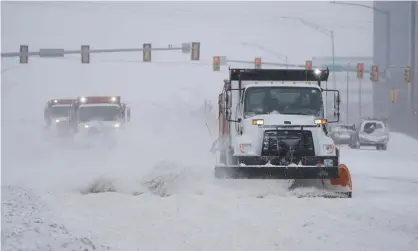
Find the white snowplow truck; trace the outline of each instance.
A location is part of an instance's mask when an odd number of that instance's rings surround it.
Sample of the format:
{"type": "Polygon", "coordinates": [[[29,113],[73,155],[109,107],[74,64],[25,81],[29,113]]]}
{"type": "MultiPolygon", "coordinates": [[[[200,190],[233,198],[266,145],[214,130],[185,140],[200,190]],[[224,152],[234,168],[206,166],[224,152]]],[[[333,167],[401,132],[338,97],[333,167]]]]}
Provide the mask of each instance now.
{"type": "Polygon", "coordinates": [[[123,103],[121,103],[121,96],[89,96],[87,97],[79,97],[76,102],[73,103],[70,110],[70,124],[74,134],[84,134],[88,136],[91,136],[104,133],[108,134],[117,133],[125,122],[130,122],[130,109],[123,103]]]}
{"type": "Polygon", "coordinates": [[[283,179],[294,180],[293,184],[302,184],[314,180],[328,191],[334,192],[343,197],[351,197],[352,193],[351,175],[346,165],[340,164],[339,153],[331,137],[327,135],[326,123],[339,122],[339,108],[340,100],[338,90],[329,90],[321,88],[321,83],[328,80],[329,70],[273,69],[229,69],[230,78],[225,81],[223,90],[219,97],[219,136],[211,151],[218,152],[217,161],[214,172],[216,178],[231,179],[283,179]],[[333,121],[325,119],[326,109],[323,99],[326,91],[334,94],[334,106],[333,121]]]}
{"type": "Polygon", "coordinates": [[[77,100],[74,98],[67,98],[65,99],[53,99],[48,101],[44,109],[44,119],[46,123],[46,128],[52,128],[56,130],[58,136],[68,136],[70,131],[69,122],[69,113],[71,105],[77,100]]]}

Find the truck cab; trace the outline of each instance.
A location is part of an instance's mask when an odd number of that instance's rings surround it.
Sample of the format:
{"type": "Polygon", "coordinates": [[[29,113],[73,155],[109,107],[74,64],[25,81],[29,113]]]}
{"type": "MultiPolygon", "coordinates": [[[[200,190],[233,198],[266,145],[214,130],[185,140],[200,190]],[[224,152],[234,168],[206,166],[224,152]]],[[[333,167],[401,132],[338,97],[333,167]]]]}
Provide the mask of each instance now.
{"type": "Polygon", "coordinates": [[[68,124],[68,120],[70,108],[71,106],[76,100],[75,98],[68,98],[64,99],[53,99],[48,101],[45,106],[44,111],[44,119],[47,126],[48,127],[53,126],[51,125],[60,126],[66,124],[68,124]]]}
{"type": "Polygon", "coordinates": [[[69,122],[74,132],[77,133],[81,131],[85,131],[90,133],[103,131],[118,130],[125,123],[130,121],[130,108],[123,103],[121,103],[121,96],[89,96],[87,97],[79,97],[76,102],[73,103],[70,110],[70,120],[69,122]]]}
{"type": "Polygon", "coordinates": [[[327,90],[322,88],[321,83],[328,80],[329,70],[269,69],[230,69],[230,78],[224,81],[224,87],[222,92],[219,96],[219,142],[219,165],[215,167],[215,175],[233,169],[235,174],[241,172],[248,173],[253,171],[260,175],[265,174],[271,178],[276,175],[280,178],[316,178],[320,169],[312,169],[308,167],[325,166],[327,175],[338,175],[339,153],[332,139],[327,135],[326,124],[339,121],[339,108],[340,100],[338,90],[327,90]],[[326,118],[325,93],[334,93],[333,118],[326,118]],[[305,166],[304,171],[293,170],[289,165],[305,166]]]}

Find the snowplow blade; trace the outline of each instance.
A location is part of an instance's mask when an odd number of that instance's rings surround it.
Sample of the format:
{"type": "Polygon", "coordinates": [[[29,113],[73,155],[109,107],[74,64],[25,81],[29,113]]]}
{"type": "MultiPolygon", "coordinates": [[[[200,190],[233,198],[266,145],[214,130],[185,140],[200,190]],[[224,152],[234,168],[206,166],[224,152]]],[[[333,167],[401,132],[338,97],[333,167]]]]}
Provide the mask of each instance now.
{"type": "Polygon", "coordinates": [[[215,177],[223,179],[329,179],[333,178],[335,179],[339,178],[339,167],[337,166],[326,167],[310,166],[252,166],[250,165],[246,166],[242,166],[227,165],[223,166],[215,166],[215,177]]]}
{"type": "Polygon", "coordinates": [[[350,196],[351,198],[351,194],[352,188],[353,190],[352,183],[351,174],[348,167],[344,164],[340,164],[338,167],[338,172],[339,174],[337,178],[331,178],[330,181],[331,185],[336,186],[340,186],[345,188],[349,190],[350,192],[350,196]]]}

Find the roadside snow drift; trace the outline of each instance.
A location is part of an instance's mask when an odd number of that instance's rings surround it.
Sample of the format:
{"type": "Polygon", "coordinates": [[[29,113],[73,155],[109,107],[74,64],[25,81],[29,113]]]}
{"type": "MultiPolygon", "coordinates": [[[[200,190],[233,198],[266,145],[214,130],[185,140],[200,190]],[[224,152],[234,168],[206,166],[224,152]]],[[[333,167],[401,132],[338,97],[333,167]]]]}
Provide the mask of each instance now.
{"type": "Polygon", "coordinates": [[[2,196],[2,205],[1,209],[2,213],[2,244],[2,250],[7,251],[23,250],[28,251],[43,250],[47,251],[64,250],[81,250],[85,251],[96,250],[105,250],[109,247],[95,244],[88,236],[76,236],[63,225],[56,222],[51,217],[48,206],[46,206],[38,196],[31,191],[19,187],[1,186],[2,196]]]}

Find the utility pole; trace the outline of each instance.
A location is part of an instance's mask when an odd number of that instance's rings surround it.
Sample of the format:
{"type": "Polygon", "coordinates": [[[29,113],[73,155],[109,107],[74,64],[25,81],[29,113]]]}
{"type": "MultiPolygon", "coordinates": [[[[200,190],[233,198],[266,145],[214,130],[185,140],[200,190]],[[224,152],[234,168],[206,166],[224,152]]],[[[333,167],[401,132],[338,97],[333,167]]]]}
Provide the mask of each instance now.
{"type": "MultiPolygon", "coordinates": [[[[332,59],[334,67],[335,67],[335,52],[334,39],[334,35],[335,35],[333,30],[329,30],[320,26],[316,24],[297,17],[290,17],[285,16],[280,18],[287,19],[296,20],[300,22],[304,25],[316,30],[321,33],[330,37],[331,41],[331,47],[332,59]]],[[[336,76],[334,70],[333,73],[333,89],[336,89],[336,76]]],[[[328,98],[327,93],[326,91],[325,96],[327,107],[329,107],[328,104],[328,98]]],[[[328,89],[328,82],[326,82],[326,89],[328,89]]]]}
{"type": "MultiPolygon", "coordinates": [[[[333,64],[335,67],[335,48],[334,31],[332,30],[330,30],[331,41],[332,49],[332,58],[333,64]]],[[[336,89],[336,74],[334,70],[333,73],[333,89],[336,89]]]]}
{"type": "Polygon", "coordinates": [[[416,44],[418,41],[416,41],[417,37],[417,31],[418,27],[416,26],[417,20],[417,5],[415,1],[411,1],[410,3],[411,7],[411,42],[411,54],[410,52],[411,58],[411,65],[410,63],[411,68],[411,72],[410,72],[412,79],[411,83],[409,83],[411,91],[410,95],[411,99],[410,103],[410,107],[413,111],[417,111],[418,109],[418,101],[415,99],[418,99],[418,86],[417,88],[418,83],[417,78],[418,72],[416,72],[417,68],[418,68],[417,65],[416,58],[418,55],[417,48],[418,48],[416,44]]]}

